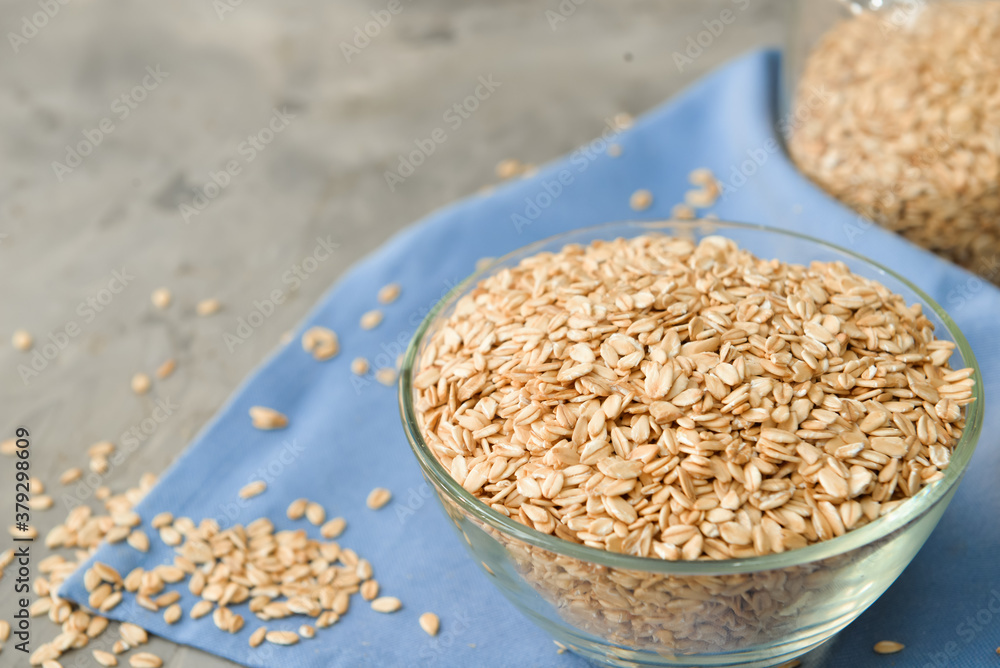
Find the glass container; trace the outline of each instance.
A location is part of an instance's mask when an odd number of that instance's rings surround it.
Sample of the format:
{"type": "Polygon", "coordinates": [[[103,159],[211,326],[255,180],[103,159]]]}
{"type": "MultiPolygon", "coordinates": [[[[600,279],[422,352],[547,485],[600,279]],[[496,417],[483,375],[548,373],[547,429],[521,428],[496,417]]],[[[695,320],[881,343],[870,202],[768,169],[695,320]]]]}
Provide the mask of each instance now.
{"type": "Polygon", "coordinates": [[[1000,3],[996,0],[870,0],[861,3],[844,0],[801,0],[792,2],[784,62],[782,102],[785,116],[782,127],[790,154],[800,170],[823,189],[864,216],[1000,285],[1000,108],[1000,3]]]}
{"type": "Polygon", "coordinates": [[[423,473],[462,538],[471,558],[481,565],[496,587],[528,618],[573,651],[601,664],[616,666],[776,666],[817,647],[855,619],[887,589],[917,553],[941,517],[967,467],[979,437],[982,421],[982,387],[973,353],[958,328],[941,307],[904,278],[856,254],[808,237],[765,227],[713,221],[618,223],[579,230],[541,241],[513,253],[466,280],[439,303],[421,325],[407,351],[400,379],[400,401],[403,426],[423,473]],[[746,559],[682,562],[618,554],[576,544],[536,531],[498,513],[465,491],[436,459],[424,439],[414,405],[413,377],[426,342],[453,310],[457,301],[487,276],[540,252],[557,250],[570,243],[587,244],[598,239],[627,238],[644,234],[664,234],[698,241],[706,235],[724,235],[759,256],[803,264],[816,260],[845,262],[853,272],[877,280],[912,304],[920,304],[939,338],[956,342],[952,368],[973,367],[975,372],[974,402],[966,408],[966,427],[943,477],[881,518],[834,539],[782,553],[746,559]]]}

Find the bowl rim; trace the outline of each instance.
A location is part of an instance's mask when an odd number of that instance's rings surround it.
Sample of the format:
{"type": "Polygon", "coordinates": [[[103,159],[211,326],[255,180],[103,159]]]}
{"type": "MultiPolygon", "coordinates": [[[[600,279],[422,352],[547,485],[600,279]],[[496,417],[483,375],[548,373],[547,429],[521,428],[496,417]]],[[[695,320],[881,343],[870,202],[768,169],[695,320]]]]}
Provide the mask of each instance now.
{"type": "Polygon", "coordinates": [[[740,574],[793,567],[839,556],[883,539],[931,510],[956,487],[968,467],[979,439],[984,415],[983,402],[984,391],[980,368],[969,343],[950,315],[924,291],[896,272],[856,252],[808,235],[764,225],[717,220],[664,220],[653,221],[618,221],[569,230],[528,244],[506,254],[468,276],[437,302],[417,328],[406,350],[398,384],[400,414],[406,436],[425,476],[463,510],[493,529],[528,544],[564,556],[608,567],[671,575],[717,575],[740,574]],[[807,242],[857,260],[903,284],[921,300],[923,308],[930,308],[946,327],[966,368],[973,368],[973,401],[966,406],[966,427],[954,450],[944,478],[926,487],[887,514],[861,527],[834,538],[783,552],[747,558],[721,560],[671,561],[612,552],[572,542],[535,530],[497,512],[465,490],[441,464],[427,446],[418,426],[413,403],[412,380],[418,353],[425,336],[440,314],[471,286],[479,282],[496,267],[517,258],[525,258],[561,240],[569,244],[572,238],[590,234],[597,240],[599,234],[627,228],[652,233],[685,228],[693,232],[709,233],[733,229],[761,232],[807,242]]]}

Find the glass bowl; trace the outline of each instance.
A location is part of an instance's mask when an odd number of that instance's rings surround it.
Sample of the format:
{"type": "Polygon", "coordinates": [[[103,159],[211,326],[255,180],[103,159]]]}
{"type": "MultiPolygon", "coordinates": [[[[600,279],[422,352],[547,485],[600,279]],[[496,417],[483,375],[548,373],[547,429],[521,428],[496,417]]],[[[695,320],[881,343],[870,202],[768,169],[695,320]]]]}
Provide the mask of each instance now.
{"type": "Polygon", "coordinates": [[[560,643],[590,660],[614,666],[774,666],[812,650],[849,624],[892,584],[928,538],[954,494],[972,456],[982,426],[982,386],[973,352],[955,324],[941,307],[904,278],[850,251],[798,234],[760,226],[714,221],[612,223],[558,235],[515,251],[467,279],[440,302],[419,327],[406,353],[399,386],[402,424],[422,470],[472,555],[507,599],[560,643]],[[539,252],[555,251],[569,244],[644,234],[664,234],[698,241],[706,235],[724,235],[758,256],[802,264],[817,261],[843,261],[854,273],[877,280],[912,303],[920,303],[939,337],[956,343],[952,368],[972,367],[975,371],[974,402],[966,407],[966,427],[943,477],[877,520],[836,538],[794,550],[754,558],[713,561],[669,561],[620,554],[592,548],[538,532],[496,512],[464,490],[434,456],[422,436],[414,406],[412,380],[428,336],[450,315],[457,301],[487,276],[539,252]]]}

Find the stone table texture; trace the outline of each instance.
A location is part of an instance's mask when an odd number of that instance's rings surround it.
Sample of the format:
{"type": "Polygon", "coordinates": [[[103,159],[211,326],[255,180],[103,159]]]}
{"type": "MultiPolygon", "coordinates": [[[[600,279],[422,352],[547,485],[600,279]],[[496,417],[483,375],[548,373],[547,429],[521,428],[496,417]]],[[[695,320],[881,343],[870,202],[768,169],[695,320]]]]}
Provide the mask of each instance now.
{"type": "MultiPolygon", "coordinates": [[[[10,0],[0,5],[0,281],[0,441],[22,424],[32,432],[32,469],[57,500],[53,510],[32,512],[41,535],[66,516],[58,475],[71,466],[87,467],[86,448],[100,439],[116,442],[153,415],[158,400],[171,403],[171,415],[143,435],[141,448],[100,479],[117,493],[136,484],[142,473],[163,471],[240,383],[350,265],[407,224],[494,181],[496,164],[507,157],[535,164],[549,161],[596,137],[617,112],[643,113],[717,65],[753,47],[780,42],[784,4],[778,0],[572,0],[303,2],[299,0],[10,0]],[[448,136],[414,172],[390,187],[384,175],[439,126],[448,136]],[[238,325],[275,289],[288,296],[247,338],[232,342],[238,325]],[[152,373],[168,357],[177,360],[177,370],[142,397],[129,390],[133,373],[152,373]],[[727,8],[736,18],[684,63],[675,58],[727,8]],[[457,125],[444,115],[482,85],[491,81],[491,93],[457,125]],[[34,336],[36,355],[15,350],[8,341],[22,327],[34,336]],[[213,317],[196,316],[195,303],[217,297],[224,307],[213,317]],[[162,286],[173,292],[171,306],[155,309],[149,295],[162,286]]],[[[146,647],[172,668],[232,665],[202,652],[155,639],[146,647]]],[[[0,581],[0,618],[10,619],[14,605],[10,573],[0,581]]],[[[58,629],[42,617],[33,622],[33,646],[52,639],[58,629]]],[[[0,459],[0,490],[12,489],[13,460],[0,459]]],[[[0,495],[4,532],[14,516],[12,494],[0,495]]],[[[93,664],[87,650],[66,656],[65,666],[93,664]]],[[[0,666],[22,665],[10,646],[0,653],[0,666]]]]}

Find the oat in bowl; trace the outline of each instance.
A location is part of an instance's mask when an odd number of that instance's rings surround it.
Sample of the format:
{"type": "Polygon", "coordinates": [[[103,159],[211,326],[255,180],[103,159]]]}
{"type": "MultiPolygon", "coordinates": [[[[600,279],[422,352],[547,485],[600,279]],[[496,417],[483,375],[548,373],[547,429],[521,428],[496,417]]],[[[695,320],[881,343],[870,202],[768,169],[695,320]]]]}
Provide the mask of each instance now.
{"type": "Polygon", "coordinates": [[[591,659],[614,665],[776,666],[821,644],[867,608],[905,568],[937,523],[971,457],[981,424],[981,389],[972,353],[947,313],[905,280],[856,255],[796,234],[731,222],[617,223],[568,233],[515,252],[463,284],[428,316],[409,349],[399,385],[404,425],[423,470],[474,555],[510,601],[563,644],[591,659]]]}

